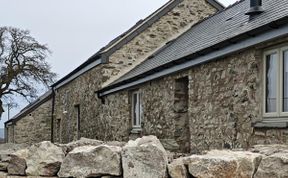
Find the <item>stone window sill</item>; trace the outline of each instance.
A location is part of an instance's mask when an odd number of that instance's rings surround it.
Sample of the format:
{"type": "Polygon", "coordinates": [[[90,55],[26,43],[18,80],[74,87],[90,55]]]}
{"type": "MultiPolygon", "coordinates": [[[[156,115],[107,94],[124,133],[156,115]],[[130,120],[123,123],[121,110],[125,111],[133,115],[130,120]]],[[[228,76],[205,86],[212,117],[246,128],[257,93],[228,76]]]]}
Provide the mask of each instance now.
{"type": "Polygon", "coordinates": [[[261,121],[252,123],[252,127],[256,128],[260,128],[261,130],[261,128],[266,129],[264,128],[270,129],[268,128],[273,129],[273,128],[278,129],[283,129],[288,128],[288,121],[266,121],[265,120],[261,121]]]}
{"type": "Polygon", "coordinates": [[[129,132],[132,134],[138,134],[142,132],[142,128],[131,128],[133,129],[129,132]]]}

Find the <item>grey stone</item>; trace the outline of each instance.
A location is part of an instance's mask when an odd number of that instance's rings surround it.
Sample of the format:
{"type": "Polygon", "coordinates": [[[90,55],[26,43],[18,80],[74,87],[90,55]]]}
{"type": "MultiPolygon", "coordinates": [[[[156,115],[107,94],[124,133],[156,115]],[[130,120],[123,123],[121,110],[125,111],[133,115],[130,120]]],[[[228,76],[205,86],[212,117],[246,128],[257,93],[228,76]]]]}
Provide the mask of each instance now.
{"type": "MultiPolygon", "coordinates": [[[[13,176],[7,175],[7,178],[58,178],[56,177],[49,177],[35,176],[13,176]]],[[[2,178],[1,176],[0,178],[2,178]]],[[[6,178],[6,177],[5,176],[5,178],[6,178]]]]}
{"type": "Polygon", "coordinates": [[[7,171],[7,168],[9,164],[8,162],[0,162],[0,171],[7,171]]]}
{"type": "Polygon", "coordinates": [[[279,177],[283,178],[288,177],[288,152],[278,152],[280,153],[275,153],[271,155],[267,156],[263,158],[255,175],[254,178],[274,178],[279,177]]]}
{"type": "Polygon", "coordinates": [[[23,150],[18,150],[18,151],[10,155],[11,157],[10,162],[9,160],[9,165],[7,166],[7,170],[10,176],[11,175],[26,175],[25,171],[27,166],[26,161],[27,156],[28,158],[28,154],[29,150],[27,149],[21,149],[23,150]]]}
{"type": "Polygon", "coordinates": [[[122,175],[121,164],[121,155],[120,157],[121,148],[114,146],[101,145],[99,146],[84,146],[75,148],[73,151],[69,152],[64,161],[58,174],[59,177],[73,177],[82,178],[94,176],[95,177],[105,175],[118,176],[122,175]]]}
{"type": "Polygon", "coordinates": [[[112,141],[107,141],[109,142],[105,142],[104,144],[109,146],[113,146],[124,147],[126,143],[126,142],[112,141]]]}
{"type": "Polygon", "coordinates": [[[166,150],[173,151],[177,151],[179,150],[179,146],[175,139],[160,139],[160,141],[163,146],[166,150]]]}
{"type": "Polygon", "coordinates": [[[103,141],[102,141],[91,139],[86,138],[82,137],[83,138],[79,138],[81,139],[73,142],[71,142],[67,144],[62,144],[58,145],[61,146],[66,154],[73,150],[74,148],[82,146],[89,146],[87,145],[94,146],[98,146],[104,143],[103,141]]]}
{"type": "Polygon", "coordinates": [[[49,140],[51,139],[51,127],[52,103],[52,99],[50,99],[38,106],[30,112],[20,117],[16,122],[16,124],[8,126],[7,129],[8,141],[12,141],[16,143],[27,143],[31,144],[49,140]]]}
{"type": "Polygon", "coordinates": [[[185,165],[184,163],[185,161],[184,159],[186,158],[178,158],[168,165],[168,171],[171,178],[189,178],[189,175],[185,165]]]}
{"type": "Polygon", "coordinates": [[[206,155],[193,155],[186,159],[186,163],[189,168],[189,173],[193,176],[199,178],[252,178],[260,162],[262,157],[260,154],[248,152],[240,151],[234,151],[236,152],[228,151],[218,151],[217,150],[208,152],[206,155]]]}
{"type": "Polygon", "coordinates": [[[168,163],[167,158],[167,154],[165,150],[159,140],[154,136],[145,136],[134,141],[129,141],[123,148],[122,156],[122,160],[123,174],[125,178],[145,178],[143,177],[163,178],[167,177],[166,167],[168,163]]]}
{"type": "Polygon", "coordinates": [[[9,173],[4,172],[0,172],[0,178],[6,178],[8,174],[9,173]]]}
{"type": "Polygon", "coordinates": [[[288,145],[270,144],[272,145],[256,145],[251,148],[250,151],[257,153],[258,153],[268,156],[272,155],[276,153],[288,153],[288,145]]]}
{"type": "Polygon", "coordinates": [[[17,151],[25,148],[29,146],[26,144],[17,144],[7,143],[5,144],[0,144],[0,161],[6,162],[9,161],[10,157],[9,155],[17,151]]]}
{"type": "Polygon", "coordinates": [[[48,141],[45,141],[40,143],[32,145],[29,149],[28,156],[26,159],[27,167],[26,174],[30,176],[53,176],[57,175],[58,172],[65,156],[65,155],[62,149],[48,141]]]}

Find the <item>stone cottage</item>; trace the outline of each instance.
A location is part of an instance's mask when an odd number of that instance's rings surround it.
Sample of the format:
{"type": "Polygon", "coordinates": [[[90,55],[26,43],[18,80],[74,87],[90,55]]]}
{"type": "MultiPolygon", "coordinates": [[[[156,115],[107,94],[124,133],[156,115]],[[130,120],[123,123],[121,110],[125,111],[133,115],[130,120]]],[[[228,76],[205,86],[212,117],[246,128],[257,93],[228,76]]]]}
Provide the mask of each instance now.
{"type": "MultiPolygon", "coordinates": [[[[6,126],[8,142],[27,142],[23,135],[17,141],[15,139],[16,132],[28,133],[23,131],[27,126],[27,118],[30,112],[39,112],[40,109],[42,112],[50,111],[51,117],[42,118],[43,114],[39,114],[33,121],[36,125],[43,124],[43,120],[50,124],[50,133],[51,141],[65,143],[83,137],[105,140],[127,140],[130,136],[126,134],[113,134],[118,132],[120,122],[113,126],[111,121],[106,119],[106,114],[103,113],[103,100],[97,97],[95,91],[109,84],[121,76],[129,71],[171,40],[177,37],[193,25],[218,11],[223,9],[223,6],[215,0],[171,0],[145,19],[138,22],[132,28],[113,40],[85,62],[59,81],[52,85],[52,92],[49,99],[42,102],[36,101],[38,104],[32,107],[28,106],[29,112],[23,111],[5,124],[6,126]]],[[[30,143],[34,138],[30,133],[30,143]]],[[[38,137],[40,139],[46,140],[46,138],[38,137]]],[[[107,117],[112,116],[109,113],[107,117]]],[[[25,137],[29,137],[26,133],[25,137]]]]}
{"type": "Polygon", "coordinates": [[[145,19],[140,21],[127,31],[112,41],[90,58],[84,63],[52,86],[54,92],[53,103],[53,119],[52,136],[54,142],[61,142],[65,143],[83,137],[105,140],[129,140],[130,127],[121,127],[125,123],[120,120],[123,117],[114,117],[113,113],[121,115],[116,108],[112,113],[103,113],[104,101],[95,94],[95,91],[109,84],[133,68],[171,40],[176,38],[194,24],[224,8],[217,1],[211,0],[171,0],[145,19]]]}
{"type": "Polygon", "coordinates": [[[185,152],[196,152],[207,149],[248,147],[257,143],[287,143],[288,139],[287,122],[288,103],[286,97],[288,93],[288,27],[288,4],[283,0],[242,0],[224,9],[217,1],[193,0],[171,0],[166,4],[148,17],[111,42],[76,69],[53,85],[52,102],[51,137],[53,142],[68,142],[83,137],[93,138],[103,140],[126,140],[144,135],[155,135],[162,140],[163,144],[171,148],[185,152]]]}
{"type": "Polygon", "coordinates": [[[247,0],[242,0],[196,24],[176,39],[169,42],[163,47],[148,57],[144,61],[122,76],[96,92],[103,102],[103,119],[110,122],[110,126],[122,126],[113,134],[127,136],[133,134],[137,136],[151,134],[155,135],[162,139],[170,139],[171,143],[177,143],[183,151],[196,152],[200,150],[219,148],[246,148],[253,144],[284,143],[288,142],[287,118],[288,106],[287,98],[288,92],[288,2],[281,0],[265,0],[261,1],[247,0]]]}
{"type": "Polygon", "coordinates": [[[52,101],[52,91],[50,90],[40,97],[35,101],[27,106],[16,115],[5,123],[5,136],[6,142],[13,143],[27,143],[29,144],[44,141],[51,141],[51,135],[52,101]]]}

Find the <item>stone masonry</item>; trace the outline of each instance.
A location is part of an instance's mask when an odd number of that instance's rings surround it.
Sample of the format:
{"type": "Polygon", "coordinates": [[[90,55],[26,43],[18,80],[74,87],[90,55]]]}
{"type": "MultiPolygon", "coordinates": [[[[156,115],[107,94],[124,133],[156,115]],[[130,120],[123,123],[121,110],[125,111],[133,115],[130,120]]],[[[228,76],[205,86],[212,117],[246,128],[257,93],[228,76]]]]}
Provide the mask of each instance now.
{"type": "Polygon", "coordinates": [[[69,142],[75,140],[77,140],[79,135],[84,136],[90,138],[97,138],[101,136],[97,132],[102,126],[101,120],[99,116],[101,104],[101,100],[97,98],[97,96],[94,92],[98,89],[101,83],[101,77],[99,74],[100,69],[98,65],[97,67],[80,76],[75,80],[64,86],[55,91],[55,103],[53,133],[55,142],[69,142]],[[77,131],[78,110],[78,106],[80,109],[80,118],[79,131],[77,131]]]}
{"type": "Polygon", "coordinates": [[[14,125],[8,126],[8,132],[7,130],[8,136],[7,141],[13,143],[25,143],[29,144],[47,140],[47,141],[51,140],[51,117],[52,105],[52,101],[51,99],[42,104],[34,110],[23,117],[17,121],[14,125]]]}
{"type": "MultiPolygon", "coordinates": [[[[190,136],[186,142],[190,144],[190,152],[199,152],[204,150],[228,148],[248,148],[255,144],[274,143],[282,144],[288,143],[287,129],[277,129],[269,128],[257,129],[252,127],[252,123],[263,120],[262,108],[263,98],[263,62],[262,53],[265,48],[278,44],[282,40],[248,49],[218,60],[196,66],[188,70],[159,79],[148,82],[132,89],[118,92],[105,97],[105,103],[102,117],[110,123],[111,127],[111,132],[122,138],[127,138],[135,135],[131,126],[131,115],[130,92],[134,90],[139,90],[142,95],[143,118],[142,119],[142,132],[136,133],[137,137],[152,134],[161,139],[170,139],[171,143],[175,142],[183,148],[185,148],[185,137],[181,136],[177,133],[177,127],[182,126],[180,133],[187,132],[190,136]],[[187,112],[188,116],[188,121],[179,121],[179,113],[185,117],[185,106],[181,113],[177,101],[181,100],[181,94],[179,98],[179,85],[177,81],[185,79],[185,76],[188,80],[188,92],[189,96],[187,112]],[[190,128],[186,131],[185,125],[190,128]]],[[[186,105],[182,102],[181,106],[186,105]]]]}
{"type": "Polygon", "coordinates": [[[166,15],[160,18],[160,20],[153,24],[147,30],[140,34],[127,44],[113,54],[109,58],[109,63],[103,66],[102,74],[104,78],[104,86],[110,83],[121,76],[125,73],[133,68],[140,63],[150,55],[154,53],[158,49],[165,45],[168,41],[174,39],[196,23],[202,20],[210,15],[215,13],[217,10],[204,0],[185,0],[181,3],[166,15]]]}
{"type": "MultiPolygon", "coordinates": [[[[130,106],[124,106],[128,101],[127,96],[120,94],[119,100],[125,97],[123,104],[119,111],[115,109],[106,114],[107,108],[102,105],[102,101],[96,96],[95,92],[103,86],[116,79],[120,75],[126,72],[144,60],[156,50],[161,47],[170,40],[176,37],[195,23],[216,12],[216,9],[204,0],[185,0],[167,14],[162,17],[143,32],[118,50],[110,56],[108,64],[102,64],[81,75],[76,79],[61,87],[56,89],[55,96],[55,104],[53,132],[55,142],[67,142],[75,140],[80,137],[85,137],[103,140],[128,140],[129,136],[129,131],[128,127],[130,122],[129,115],[130,106]],[[121,110],[125,107],[125,111],[121,110]],[[123,127],[118,126],[123,125],[123,127]]],[[[167,123],[162,126],[167,127],[167,123]]]]}

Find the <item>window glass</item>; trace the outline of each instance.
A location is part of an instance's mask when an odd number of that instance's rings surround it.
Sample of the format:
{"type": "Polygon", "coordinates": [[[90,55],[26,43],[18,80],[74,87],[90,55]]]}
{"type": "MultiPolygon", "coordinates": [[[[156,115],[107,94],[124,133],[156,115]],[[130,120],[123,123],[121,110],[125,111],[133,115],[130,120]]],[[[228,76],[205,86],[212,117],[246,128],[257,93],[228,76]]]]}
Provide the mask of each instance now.
{"type": "Polygon", "coordinates": [[[283,54],[283,112],[288,112],[288,51],[284,51],[283,54]]]}
{"type": "Polygon", "coordinates": [[[133,126],[137,125],[137,93],[134,93],[133,96],[133,126]]]}
{"type": "Polygon", "coordinates": [[[277,110],[277,106],[276,102],[277,96],[277,57],[276,53],[265,56],[267,57],[266,58],[266,112],[269,113],[276,112],[277,110]]]}

